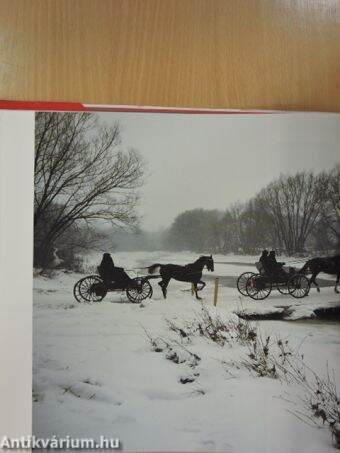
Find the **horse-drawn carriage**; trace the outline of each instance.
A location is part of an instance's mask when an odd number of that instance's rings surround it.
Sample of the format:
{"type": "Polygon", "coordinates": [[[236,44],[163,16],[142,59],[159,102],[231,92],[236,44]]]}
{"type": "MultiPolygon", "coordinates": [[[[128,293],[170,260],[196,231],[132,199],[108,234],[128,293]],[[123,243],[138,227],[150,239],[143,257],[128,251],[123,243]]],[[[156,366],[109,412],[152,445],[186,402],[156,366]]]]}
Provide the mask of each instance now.
{"type": "Polygon", "coordinates": [[[201,256],[195,262],[182,266],[171,264],[164,265],[157,263],[143,269],[148,269],[149,275],[132,278],[126,277],[117,281],[108,281],[105,274],[99,265],[98,269],[98,275],[89,275],[79,280],[74,286],[73,292],[75,299],[79,302],[101,302],[109,291],[125,291],[128,299],[134,303],[139,303],[148,298],[152,298],[153,290],[149,280],[154,279],[160,279],[162,280],[158,283],[162,290],[164,298],[166,298],[167,292],[167,286],[172,278],[184,282],[190,282],[193,286],[196,298],[200,299],[197,293],[205,287],[205,283],[201,279],[204,266],[210,271],[214,271],[214,264],[212,256],[201,256]],[[157,269],[159,274],[153,275],[157,269]]]}
{"type": "Polygon", "coordinates": [[[277,289],[282,295],[290,295],[296,298],[302,298],[308,295],[310,288],[310,283],[307,277],[295,270],[291,269],[287,272],[283,271],[278,274],[269,274],[265,272],[259,263],[256,263],[258,273],[248,272],[243,273],[238,277],[237,284],[238,291],[243,295],[251,298],[255,300],[262,300],[268,297],[272,290],[277,289]]]}
{"type": "Polygon", "coordinates": [[[89,275],[79,280],[74,286],[73,292],[75,299],[79,302],[98,302],[102,301],[108,292],[120,292],[125,291],[127,298],[133,303],[139,303],[148,298],[152,298],[153,290],[149,280],[152,276],[143,276],[134,278],[122,285],[115,285],[114,281],[108,285],[100,275],[89,275]]]}

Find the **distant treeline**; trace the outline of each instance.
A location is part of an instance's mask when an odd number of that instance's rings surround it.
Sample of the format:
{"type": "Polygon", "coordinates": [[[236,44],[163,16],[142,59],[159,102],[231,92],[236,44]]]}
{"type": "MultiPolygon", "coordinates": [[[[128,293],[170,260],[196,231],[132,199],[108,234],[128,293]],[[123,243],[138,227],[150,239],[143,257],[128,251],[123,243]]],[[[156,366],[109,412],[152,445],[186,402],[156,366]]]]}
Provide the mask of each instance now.
{"type": "Polygon", "coordinates": [[[211,210],[200,208],[185,211],[177,216],[171,226],[165,231],[152,233],[141,231],[134,233],[117,232],[109,242],[113,250],[169,250],[176,251],[187,250],[197,252],[252,254],[258,254],[263,248],[270,248],[289,255],[296,255],[313,252],[330,253],[340,249],[340,188],[339,183],[340,165],[332,170],[315,175],[311,172],[300,172],[293,175],[284,175],[268,185],[246,203],[236,203],[226,210],[211,210]]]}
{"type": "Polygon", "coordinates": [[[200,209],[189,210],[178,215],[164,237],[163,244],[167,249],[176,250],[208,251],[223,253],[231,253],[255,254],[264,248],[274,248],[289,255],[305,253],[307,251],[327,251],[339,249],[340,243],[340,168],[338,164],[333,170],[315,175],[311,172],[299,172],[294,175],[283,175],[278,179],[269,184],[246,203],[237,203],[224,211],[200,209]]]}
{"type": "Polygon", "coordinates": [[[103,241],[107,249],[113,251],[152,251],[166,249],[165,240],[168,231],[163,232],[163,231],[150,232],[137,229],[136,231],[130,231],[118,230],[114,232],[106,231],[106,240],[103,241]]]}

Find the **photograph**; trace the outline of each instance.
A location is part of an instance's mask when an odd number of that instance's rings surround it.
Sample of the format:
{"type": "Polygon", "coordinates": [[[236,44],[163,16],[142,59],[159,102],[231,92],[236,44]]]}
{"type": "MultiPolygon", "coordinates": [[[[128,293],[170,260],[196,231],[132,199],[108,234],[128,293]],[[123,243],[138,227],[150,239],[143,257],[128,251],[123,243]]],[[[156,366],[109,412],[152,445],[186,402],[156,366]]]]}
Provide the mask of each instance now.
{"type": "Polygon", "coordinates": [[[279,453],[293,452],[326,453],[340,447],[340,408],[338,394],[340,363],[339,347],[340,341],[340,115],[331,113],[275,112],[233,113],[81,112],[41,111],[35,113],[34,154],[33,370],[32,399],[33,435],[40,438],[70,438],[74,443],[85,438],[113,442],[105,446],[128,452],[170,452],[279,453]]]}

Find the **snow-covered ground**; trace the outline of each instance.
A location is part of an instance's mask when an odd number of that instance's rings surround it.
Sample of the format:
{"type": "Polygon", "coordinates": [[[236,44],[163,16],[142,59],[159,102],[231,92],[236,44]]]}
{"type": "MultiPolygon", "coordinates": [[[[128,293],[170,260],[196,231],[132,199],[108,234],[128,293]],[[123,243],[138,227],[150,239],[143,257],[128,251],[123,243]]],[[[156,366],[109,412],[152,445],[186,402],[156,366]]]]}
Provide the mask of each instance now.
{"type": "MultiPolygon", "coordinates": [[[[298,391],[295,387],[267,377],[254,377],[246,369],[238,369],[229,362],[246,357],[247,349],[239,344],[221,346],[197,335],[190,344],[183,340],[183,346],[202,359],[193,370],[186,362],[176,364],[166,359],[166,353],[153,351],[146,333],[170,341],[174,341],[174,333],[169,330],[167,319],[180,324],[197,316],[205,305],[225,319],[235,319],[234,311],[274,310],[282,306],[293,306],[294,319],[310,315],[315,307],[339,304],[339,296],[334,293],[333,288],[322,288],[319,294],[314,288],[307,298],[299,300],[273,292],[264,302],[255,302],[241,296],[236,288],[220,286],[218,306],[213,308],[213,280],[207,280],[207,286],[201,294],[202,304],[192,297],[188,284],[171,281],[168,290],[168,299],[164,301],[156,280],[152,281],[154,292],[153,298],[140,305],[128,303],[125,294],[110,292],[100,304],[79,304],[73,299],[72,288],[81,275],[59,272],[55,278],[36,277],[34,283],[34,377],[33,433],[41,437],[59,436],[86,437],[119,437],[124,451],[212,451],[241,453],[286,452],[302,451],[311,453],[334,451],[328,430],[309,426],[291,412],[300,408],[294,397],[298,391]],[[180,377],[191,375],[195,382],[181,384],[180,377]]],[[[263,335],[279,336],[304,353],[306,363],[320,374],[326,373],[326,365],[340,373],[340,331],[337,323],[286,321],[262,321],[257,323],[263,335]]],[[[166,252],[116,253],[114,257],[117,265],[130,269],[160,262],[186,263],[197,259],[197,255],[190,253],[173,254],[166,252]]],[[[215,264],[214,276],[236,276],[247,270],[253,271],[254,257],[214,256],[215,261],[246,264],[215,264]]],[[[92,273],[101,256],[93,253],[87,260],[88,272],[92,273]]]]}

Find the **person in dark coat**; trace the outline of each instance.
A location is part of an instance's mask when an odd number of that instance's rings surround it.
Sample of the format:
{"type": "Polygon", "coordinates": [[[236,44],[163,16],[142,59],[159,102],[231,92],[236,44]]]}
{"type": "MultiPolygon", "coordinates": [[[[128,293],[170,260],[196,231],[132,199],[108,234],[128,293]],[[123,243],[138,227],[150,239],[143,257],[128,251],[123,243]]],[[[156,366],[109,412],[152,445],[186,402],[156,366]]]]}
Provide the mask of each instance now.
{"type": "Polygon", "coordinates": [[[280,276],[284,276],[287,274],[286,273],[282,267],[286,264],[283,262],[277,262],[276,257],[276,252],[273,250],[269,252],[268,259],[268,266],[270,271],[272,275],[280,276]]]}
{"type": "Polygon", "coordinates": [[[269,272],[268,259],[268,252],[267,250],[263,250],[261,255],[259,261],[264,272],[267,273],[269,272]]]}
{"type": "Polygon", "coordinates": [[[124,270],[123,268],[117,267],[115,266],[112,258],[109,253],[104,253],[102,259],[101,263],[98,267],[99,274],[103,279],[106,285],[113,286],[117,288],[124,288],[127,284],[131,282],[131,279],[124,270]]]}
{"type": "Polygon", "coordinates": [[[267,250],[263,250],[259,260],[259,262],[263,263],[267,261],[266,260],[268,256],[268,252],[267,250]]]}
{"type": "Polygon", "coordinates": [[[269,262],[273,264],[273,266],[277,266],[281,267],[285,265],[285,263],[283,262],[277,262],[276,258],[276,254],[275,250],[271,250],[268,256],[269,260],[269,262]]]}

